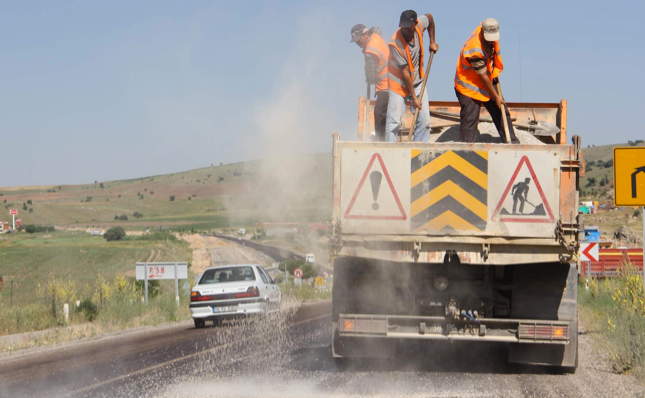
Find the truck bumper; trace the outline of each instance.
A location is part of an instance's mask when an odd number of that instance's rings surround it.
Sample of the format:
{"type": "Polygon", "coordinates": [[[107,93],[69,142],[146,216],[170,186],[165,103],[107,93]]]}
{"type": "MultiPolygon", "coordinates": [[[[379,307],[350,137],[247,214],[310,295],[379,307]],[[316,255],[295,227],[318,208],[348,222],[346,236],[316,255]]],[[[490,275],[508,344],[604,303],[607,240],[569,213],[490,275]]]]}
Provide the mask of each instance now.
{"type": "Polygon", "coordinates": [[[476,322],[457,320],[450,320],[444,317],[409,316],[368,315],[362,314],[340,314],[339,320],[334,329],[338,331],[340,337],[400,339],[470,341],[564,345],[569,343],[571,334],[576,332],[574,322],[520,319],[481,319],[476,322]]]}

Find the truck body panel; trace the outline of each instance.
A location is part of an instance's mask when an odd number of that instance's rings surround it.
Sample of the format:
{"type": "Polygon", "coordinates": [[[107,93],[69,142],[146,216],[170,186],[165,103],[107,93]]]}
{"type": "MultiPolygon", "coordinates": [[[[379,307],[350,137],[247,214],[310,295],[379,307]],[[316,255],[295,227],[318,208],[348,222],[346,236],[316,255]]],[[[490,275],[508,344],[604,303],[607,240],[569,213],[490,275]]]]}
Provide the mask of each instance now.
{"type": "MultiPolygon", "coordinates": [[[[515,145],[453,142],[433,143],[402,142],[397,144],[372,142],[374,102],[361,98],[359,105],[359,141],[342,142],[338,133],[334,133],[331,257],[334,262],[333,327],[332,351],[335,357],[390,356],[395,354],[394,342],[409,339],[416,340],[506,342],[510,344],[509,359],[516,362],[549,364],[575,370],[577,363],[577,314],[578,234],[583,228],[578,213],[578,181],[583,169],[579,137],[574,137],[570,145],[566,144],[566,101],[548,104],[508,104],[512,119],[523,124],[540,121],[557,125],[559,134],[538,137],[544,145],[515,145]]],[[[459,104],[455,102],[430,102],[433,130],[458,125],[459,104]]],[[[402,120],[404,132],[412,117],[407,113],[402,120]]],[[[481,121],[488,117],[482,109],[481,121]]]]}

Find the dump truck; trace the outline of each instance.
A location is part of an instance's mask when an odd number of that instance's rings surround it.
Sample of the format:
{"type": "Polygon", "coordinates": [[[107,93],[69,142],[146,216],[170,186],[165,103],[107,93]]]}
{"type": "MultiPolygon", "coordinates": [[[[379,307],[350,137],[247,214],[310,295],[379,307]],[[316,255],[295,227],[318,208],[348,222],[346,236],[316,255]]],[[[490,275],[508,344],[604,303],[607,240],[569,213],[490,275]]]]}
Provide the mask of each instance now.
{"type": "MultiPolygon", "coordinates": [[[[334,278],[332,305],[332,355],[341,364],[359,357],[394,357],[400,344],[407,340],[445,342],[508,343],[508,362],[553,366],[564,372],[575,372],[578,361],[578,335],[577,298],[579,232],[584,230],[578,211],[579,178],[584,171],[580,139],[576,136],[567,144],[567,102],[549,103],[507,103],[513,122],[537,138],[533,144],[515,144],[440,142],[430,143],[408,142],[405,132],[400,143],[372,142],[374,101],[361,98],[359,102],[358,140],[341,142],[339,133],[333,133],[333,168],[332,227],[330,249],[334,278]],[[558,127],[548,135],[530,129],[541,124],[558,127]]],[[[460,106],[457,102],[430,102],[432,131],[458,127],[460,106]]],[[[408,131],[412,115],[408,112],[402,119],[402,131],[408,131]]],[[[479,123],[491,119],[483,109],[479,123]]]]}

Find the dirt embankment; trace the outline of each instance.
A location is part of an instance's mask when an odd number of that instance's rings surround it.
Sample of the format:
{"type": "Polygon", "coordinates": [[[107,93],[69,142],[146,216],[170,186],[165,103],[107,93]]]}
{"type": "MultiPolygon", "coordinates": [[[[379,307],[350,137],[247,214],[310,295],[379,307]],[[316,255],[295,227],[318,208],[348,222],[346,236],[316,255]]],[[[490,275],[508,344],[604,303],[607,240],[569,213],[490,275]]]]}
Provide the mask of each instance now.
{"type": "Polygon", "coordinates": [[[211,259],[209,249],[225,247],[230,245],[230,243],[213,237],[207,237],[197,234],[190,235],[178,235],[179,238],[189,243],[190,247],[193,251],[193,258],[191,270],[197,274],[201,274],[203,271],[211,266],[211,259]]]}

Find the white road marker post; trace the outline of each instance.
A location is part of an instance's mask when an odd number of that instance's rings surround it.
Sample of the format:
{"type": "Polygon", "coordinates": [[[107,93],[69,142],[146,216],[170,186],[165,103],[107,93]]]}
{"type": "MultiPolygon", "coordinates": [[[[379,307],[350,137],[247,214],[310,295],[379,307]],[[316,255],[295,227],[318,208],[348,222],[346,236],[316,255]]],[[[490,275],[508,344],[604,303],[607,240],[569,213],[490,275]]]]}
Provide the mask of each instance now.
{"type": "Polygon", "coordinates": [[[63,305],[63,309],[65,322],[67,325],[69,322],[69,305],[70,304],[66,303],[63,305]]]}
{"type": "Polygon", "coordinates": [[[176,261],[174,264],[174,268],[175,286],[175,294],[176,304],[178,308],[180,303],[179,297],[178,286],[178,264],[176,261]]]}
{"type": "Polygon", "coordinates": [[[145,263],[144,267],[145,271],[144,270],[145,276],[144,288],[145,292],[144,299],[144,303],[147,304],[148,302],[148,263],[145,263]]]}
{"type": "Polygon", "coordinates": [[[644,290],[645,288],[645,205],[644,207],[643,205],[641,217],[642,216],[643,229],[642,233],[643,233],[642,247],[643,253],[643,276],[644,290]]]}

